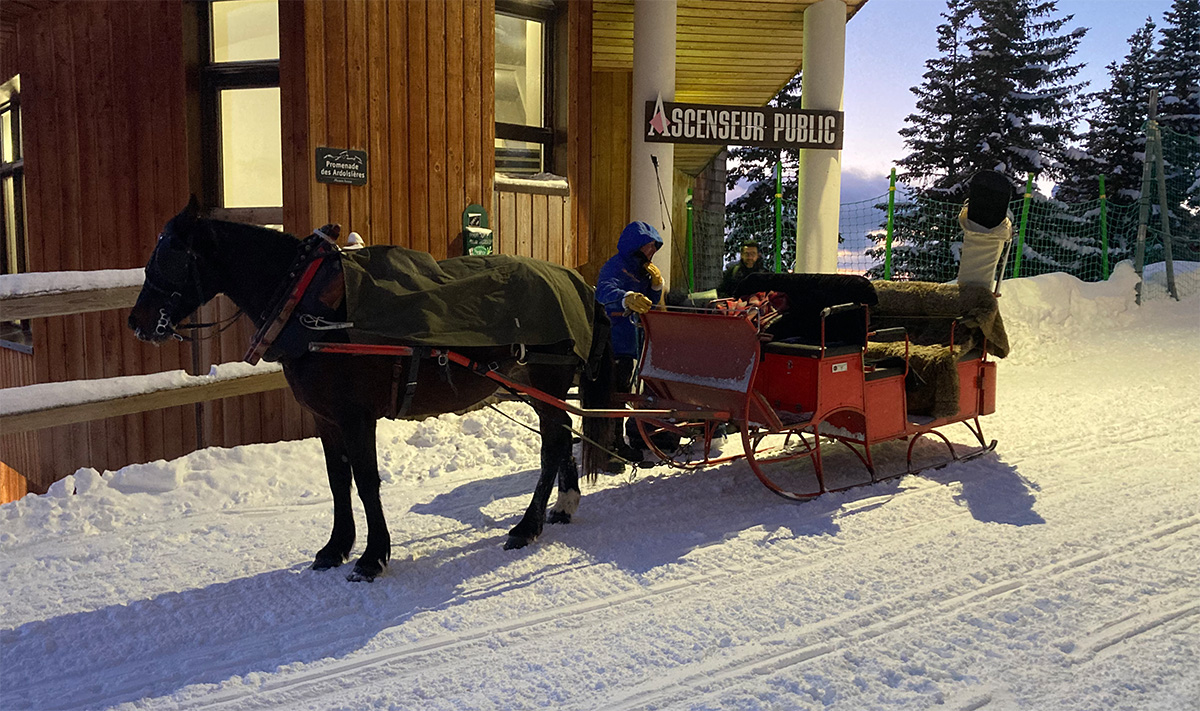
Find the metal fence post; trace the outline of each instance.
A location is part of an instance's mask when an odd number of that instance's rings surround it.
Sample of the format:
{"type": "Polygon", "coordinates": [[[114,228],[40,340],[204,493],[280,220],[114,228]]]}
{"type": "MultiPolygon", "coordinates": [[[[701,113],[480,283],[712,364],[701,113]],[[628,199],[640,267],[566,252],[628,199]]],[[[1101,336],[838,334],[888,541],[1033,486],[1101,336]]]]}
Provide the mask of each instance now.
{"type": "Polygon", "coordinates": [[[694,253],[693,249],[694,239],[694,219],[693,196],[693,188],[689,187],[687,191],[686,210],[686,231],[685,244],[687,263],[687,276],[688,292],[695,292],[694,266],[694,253]]]}
{"type": "Polygon", "coordinates": [[[1104,174],[1099,174],[1100,226],[1100,231],[1102,258],[1101,266],[1102,274],[1102,280],[1107,280],[1110,274],[1108,232],[1107,207],[1107,200],[1104,174]]]}
{"type": "Polygon", "coordinates": [[[1012,278],[1019,278],[1023,251],[1023,247],[1029,212],[1034,174],[1030,171],[1027,175],[1027,183],[1023,199],[1022,212],[1018,235],[1018,239],[1012,278]]]}
{"type": "Polygon", "coordinates": [[[775,217],[774,240],[774,269],[775,273],[781,273],[782,269],[781,255],[782,249],[781,237],[782,225],[782,193],[781,170],[781,160],[777,160],[775,168],[775,185],[776,183],[774,206],[775,217]]]}
{"type": "Polygon", "coordinates": [[[890,170],[890,181],[889,186],[886,231],[885,254],[885,261],[884,280],[892,280],[892,248],[894,225],[894,209],[896,185],[896,171],[894,167],[890,170]]]}

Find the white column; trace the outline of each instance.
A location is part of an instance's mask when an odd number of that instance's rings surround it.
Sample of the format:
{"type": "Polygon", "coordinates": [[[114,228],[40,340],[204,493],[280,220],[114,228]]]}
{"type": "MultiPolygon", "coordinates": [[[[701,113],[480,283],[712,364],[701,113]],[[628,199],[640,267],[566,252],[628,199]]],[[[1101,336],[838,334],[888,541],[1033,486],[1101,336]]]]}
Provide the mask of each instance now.
{"type": "MultiPolygon", "coordinates": [[[[797,272],[816,273],[836,273],[837,264],[839,219],[841,151],[802,149],[799,153],[799,196],[797,220],[797,272]]],[[[804,28],[802,108],[842,111],[843,107],[846,7],[844,0],[822,0],[804,11],[804,28]]]]}
{"type": "Polygon", "coordinates": [[[653,260],[662,272],[669,288],[672,259],[671,221],[680,217],[671,214],[673,175],[673,145],[666,143],[646,143],[645,101],[655,101],[660,94],[664,101],[673,101],[675,88],[676,0],[634,0],[634,27],[630,161],[630,219],[644,221],[658,229],[664,240],[664,245],[653,260]],[[652,160],[651,156],[657,157],[657,174],[652,160]]]}

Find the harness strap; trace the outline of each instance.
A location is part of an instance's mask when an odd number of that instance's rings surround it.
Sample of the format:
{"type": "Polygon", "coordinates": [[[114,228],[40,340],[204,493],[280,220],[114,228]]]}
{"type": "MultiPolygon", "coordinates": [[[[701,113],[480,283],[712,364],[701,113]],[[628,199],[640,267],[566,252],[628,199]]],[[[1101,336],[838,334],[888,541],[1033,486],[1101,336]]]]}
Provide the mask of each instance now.
{"type": "Polygon", "coordinates": [[[251,340],[250,346],[243,360],[253,365],[257,363],[272,344],[287,323],[293,311],[310,284],[326,255],[320,255],[311,261],[294,288],[281,305],[274,318],[267,320],[251,340]]]}
{"type": "MultiPolygon", "coordinates": [[[[410,366],[403,401],[397,408],[394,404],[392,419],[406,415],[411,405],[418,383],[418,377],[421,360],[429,356],[430,347],[414,347],[413,352],[409,359],[410,366]]],[[[393,397],[392,402],[395,404],[399,380],[399,368],[402,361],[398,359],[394,370],[393,387],[393,397]]]]}

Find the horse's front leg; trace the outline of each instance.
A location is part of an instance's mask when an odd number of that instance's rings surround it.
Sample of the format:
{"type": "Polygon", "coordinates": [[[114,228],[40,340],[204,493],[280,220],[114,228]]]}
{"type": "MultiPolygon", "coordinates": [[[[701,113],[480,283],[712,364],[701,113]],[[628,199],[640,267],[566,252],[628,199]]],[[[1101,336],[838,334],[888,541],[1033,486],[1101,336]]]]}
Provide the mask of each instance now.
{"type": "Polygon", "coordinates": [[[364,510],[367,523],[367,547],[346,579],[352,581],[371,581],[380,574],[390,558],[391,547],[390,538],[382,508],[375,436],[376,432],[376,419],[366,416],[352,422],[344,423],[342,429],[347,446],[354,479],[364,510]]]}
{"type": "Polygon", "coordinates": [[[334,505],[334,517],[332,530],[328,543],[317,553],[312,567],[316,570],[324,570],[339,566],[348,560],[356,535],[351,500],[352,469],[347,448],[340,429],[333,423],[317,416],[316,423],[323,448],[328,478],[334,505]]]}
{"type": "Polygon", "coordinates": [[[545,519],[549,497],[559,473],[564,467],[573,466],[571,459],[571,433],[569,429],[570,420],[567,413],[541,404],[538,409],[542,439],[541,456],[541,472],[530,503],[520,522],[510,531],[504,547],[510,549],[523,547],[534,541],[541,533],[545,519]]]}

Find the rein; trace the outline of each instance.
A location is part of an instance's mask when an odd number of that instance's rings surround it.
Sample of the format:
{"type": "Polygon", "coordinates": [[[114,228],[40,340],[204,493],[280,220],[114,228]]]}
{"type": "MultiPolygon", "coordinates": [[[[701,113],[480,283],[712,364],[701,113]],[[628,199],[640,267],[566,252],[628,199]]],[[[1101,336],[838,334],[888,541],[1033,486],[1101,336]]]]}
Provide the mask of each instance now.
{"type": "Polygon", "coordinates": [[[233,315],[225,319],[211,322],[181,324],[174,327],[178,330],[182,330],[197,331],[201,329],[216,327],[216,330],[204,335],[186,336],[175,332],[173,336],[176,340],[193,342],[197,342],[214,338],[233,326],[237,319],[245,313],[240,307],[233,315]]]}

